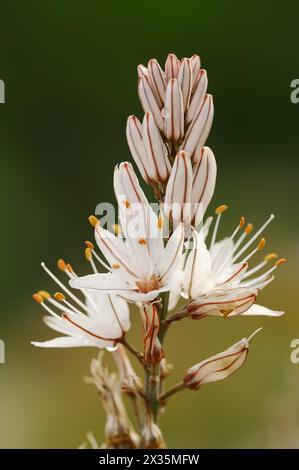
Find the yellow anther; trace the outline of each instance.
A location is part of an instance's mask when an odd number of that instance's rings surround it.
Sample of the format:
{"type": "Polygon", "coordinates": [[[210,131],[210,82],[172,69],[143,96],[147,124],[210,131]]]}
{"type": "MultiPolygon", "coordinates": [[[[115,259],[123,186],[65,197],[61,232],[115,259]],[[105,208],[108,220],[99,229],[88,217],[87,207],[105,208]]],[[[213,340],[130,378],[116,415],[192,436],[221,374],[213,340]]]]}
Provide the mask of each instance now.
{"type": "Polygon", "coordinates": [[[275,266],[277,266],[277,267],[286,262],[288,260],[285,258],[280,258],[280,259],[276,261],[275,266]]]}
{"type": "Polygon", "coordinates": [[[115,263],[110,266],[114,269],[119,269],[120,267],[120,265],[116,263],[115,263]]]}
{"type": "Polygon", "coordinates": [[[129,201],[128,200],[124,200],[123,203],[127,209],[130,208],[131,205],[129,201]]]}
{"type": "Polygon", "coordinates": [[[141,239],[137,242],[141,245],[147,245],[147,241],[145,239],[141,239]]]}
{"type": "Polygon", "coordinates": [[[250,223],[248,223],[244,230],[244,231],[247,235],[251,233],[253,229],[253,225],[250,223]]]}
{"type": "Polygon", "coordinates": [[[33,297],[33,298],[36,302],[41,304],[41,302],[42,304],[44,300],[43,298],[40,294],[36,293],[34,293],[32,297],[33,297]]]}
{"type": "Polygon", "coordinates": [[[92,242],[88,241],[85,241],[86,246],[90,249],[93,250],[94,250],[94,246],[92,242]]]}
{"type": "Polygon", "coordinates": [[[85,250],[85,257],[87,261],[91,261],[92,259],[92,254],[91,249],[87,247],[85,250]]]}
{"type": "Polygon", "coordinates": [[[88,218],[88,219],[90,223],[93,227],[97,227],[95,226],[98,224],[99,220],[96,216],[92,215],[91,214],[88,218]]]}
{"type": "Polygon", "coordinates": [[[245,224],[245,218],[243,216],[240,218],[239,227],[242,228],[243,228],[243,227],[245,224]]]}
{"type": "Polygon", "coordinates": [[[265,247],[266,243],[266,239],[264,238],[262,238],[259,243],[257,247],[257,248],[259,251],[263,249],[265,247]]]}
{"type": "Polygon", "coordinates": [[[71,264],[69,263],[67,263],[66,266],[66,270],[71,273],[73,273],[73,269],[71,264]]]}
{"type": "Polygon", "coordinates": [[[44,290],[39,290],[37,294],[39,295],[45,300],[51,297],[50,293],[44,290]]]}
{"type": "Polygon", "coordinates": [[[268,261],[267,262],[272,260],[278,257],[279,256],[275,253],[270,253],[268,254],[264,257],[264,261],[268,261]]]}
{"type": "Polygon", "coordinates": [[[113,224],[112,227],[112,229],[116,236],[117,236],[121,235],[122,231],[120,225],[118,224],[113,224]]]}
{"type": "Polygon", "coordinates": [[[66,270],[66,266],[67,266],[64,260],[63,259],[59,259],[57,262],[57,264],[58,268],[62,271],[65,271],[66,270]]]}
{"type": "Polygon", "coordinates": [[[60,293],[61,292],[57,292],[54,294],[54,298],[59,301],[61,302],[65,301],[65,298],[64,294],[60,293]]]}
{"type": "Polygon", "coordinates": [[[158,229],[162,230],[160,229],[162,229],[164,225],[164,221],[162,217],[160,217],[162,216],[158,217],[157,221],[157,225],[158,229]]]}
{"type": "Polygon", "coordinates": [[[224,204],[223,204],[219,206],[215,209],[215,212],[217,215],[222,213],[226,211],[228,208],[228,206],[224,204]]]}

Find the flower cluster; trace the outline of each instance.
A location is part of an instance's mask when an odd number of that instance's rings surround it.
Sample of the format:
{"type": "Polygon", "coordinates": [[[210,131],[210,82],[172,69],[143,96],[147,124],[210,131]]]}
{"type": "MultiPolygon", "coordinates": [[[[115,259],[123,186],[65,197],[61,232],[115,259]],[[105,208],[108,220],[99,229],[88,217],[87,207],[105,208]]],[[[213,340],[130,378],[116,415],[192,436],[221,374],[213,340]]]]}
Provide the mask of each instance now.
{"type": "Polygon", "coordinates": [[[199,319],[210,316],[229,318],[237,316],[279,316],[284,313],[255,304],[257,296],[274,278],[273,272],[286,260],[271,252],[255,265],[251,264],[254,256],[258,256],[267,243],[262,234],[275,216],[270,216],[258,230],[242,216],[229,236],[218,241],[218,232],[222,215],[228,208],[224,203],[215,210],[215,223],[212,217],[203,219],[214,192],[217,170],[215,157],[211,149],[205,145],[213,120],[213,98],[207,91],[207,72],[201,68],[200,58],[196,55],[180,60],[173,54],[168,54],[164,70],[155,59],[150,59],[148,66],[138,65],[138,93],[144,113],[142,121],[131,115],[127,122],[127,140],[133,158],[145,182],[153,188],[158,210],[154,209],[143,192],[132,164],[124,162],[116,166],[113,181],[118,210],[118,223],[112,228],[103,226],[100,219],[93,215],[89,217],[97,247],[90,241],[86,242],[85,257],[93,271],[88,276],[78,276],[71,265],[60,259],[57,266],[67,277],[68,285],[64,283],[42,262],[43,268],[60,288],[53,296],[43,289],[32,296],[49,314],[43,319],[49,327],[65,335],[45,342],[32,342],[37,347],[65,347],[92,346],[110,351],[114,357],[119,376],[109,373],[102,359],[93,360],[91,366],[91,382],[95,384],[107,415],[105,447],[164,447],[165,443],[156,421],[158,414],[172,395],[183,389],[197,389],[207,383],[224,379],[241,367],[247,356],[251,336],[238,342],[225,351],[189,367],[182,376],[182,381],[167,391],[162,392],[162,383],[171,372],[163,345],[163,339],[171,324],[184,318],[199,319]],[[143,351],[139,351],[127,341],[127,333],[130,328],[130,307],[134,303],[140,311],[143,330],[143,351]],[[129,394],[134,407],[139,434],[134,431],[123,402],[123,394],[129,394]],[[144,371],[144,381],[137,375],[127,355],[126,349],[136,358],[144,371]]]}

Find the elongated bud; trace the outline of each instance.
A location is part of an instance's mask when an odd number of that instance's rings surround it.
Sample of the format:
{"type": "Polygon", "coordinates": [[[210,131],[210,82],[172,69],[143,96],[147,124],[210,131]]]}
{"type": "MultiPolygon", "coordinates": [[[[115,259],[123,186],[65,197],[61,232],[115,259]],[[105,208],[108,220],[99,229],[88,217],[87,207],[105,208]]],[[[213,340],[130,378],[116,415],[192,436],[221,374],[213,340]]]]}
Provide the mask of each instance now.
{"type": "Polygon", "coordinates": [[[195,117],[199,109],[200,109],[201,103],[203,99],[206,94],[208,84],[207,73],[203,68],[201,71],[200,69],[199,77],[191,99],[190,104],[188,111],[186,115],[186,125],[188,126],[190,123],[195,117]]]}
{"type": "MultiPolygon", "coordinates": [[[[190,389],[197,390],[203,385],[210,382],[214,382],[222,380],[230,376],[244,364],[248,353],[249,346],[249,342],[253,335],[249,339],[244,338],[226,350],[194,365],[186,371],[183,380],[186,387],[190,389]]],[[[258,331],[258,329],[254,334],[258,331]]]]}
{"type": "Polygon", "coordinates": [[[169,54],[168,55],[165,64],[165,69],[166,79],[167,81],[173,78],[177,78],[179,70],[180,62],[175,54],[171,53],[169,54]]]}
{"type": "Polygon", "coordinates": [[[200,153],[199,161],[193,166],[193,178],[191,200],[193,213],[192,214],[192,225],[197,227],[201,221],[210,202],[214,192],[216,182],[217,168],[215,156],[209,147],[203,147],[200,153]]]}
{"type": "Polygon", "coordinates": [[[191,223],[191,196],[193,176],[191,161],[188,153],[184,151],[180,151],[176,156],[170,177],[166,189],[164,209],[164,213],[167,218],[172,219],[175,224],[176,225],[182,221],[187,226],[191,223]]]}
{"type": "Polygon", "coordinates": [[[168,179],[171,169],[170,164],[167,158],[167,152],[159,131],[154,119],[153,114],[149,112],[145,114],[143,121],[143,133],[142,133],[145,150],[147,156],[148,164],[148,173],[151,179],[157,182],[164,183],[168,179]]]}
{"type": "Polygon", "coordinates": [[[153,114],[156,123],[161,131],[163,131],[164,124],[160,108],[157,102],[156,98],[147,78],[144,76],[140,76],[138,84],[138,93],[140,101],[145,113],[150,112],[153,114]]]}
{"type": "Polygon", "coordinates": [[[198,82],[200,76],[201,68],[201,61],[199,56],[197,55],[193,55],[191,58],[192,69],[193,73],[193,80],[192,93],[194,93],[194,91],[198,82]]]}
{"type": "Polygon", "coordinates": [[[136,116],[132,116],[134,115],[128,117],[127,121],[126,134],[128,144],[133,158],[144,180],[148,183],[150,179],[148,174],[149,170],[149,165],[142,138],[142,125],[136,116]]]}
{"type": "Polygon", "coordinates": [[[167,139],[173,142],[177,142],[181,140],[184,135],[184,109],[182,93],[179,83],[177,79],[170,79],[167,85],[165,98],[164,115],[164,133],[167,139]]]}
{"type": "Polygon", "coordinates": [[[180,86],[182,93],[184,111],[186,112],[189,107],[190,99],[192,88],[193,73],[191,61],[189,58],[184,58],[181,63],[178,75],[178,82],[180,86]]]}
{"type": "MultiPolygon", "coordinates": [[[[164,351],[158,338],[160,323],[158,313],[156,307],[153,305],[148,305],[143,307],[142,314],[143,323],[144,327],[144,359],[145,363],[150,364],[159,364],[164,357],[164,351]]],[[[158,376],[155,380],[159,380],[158,376]]]]}
{"type": "Polygon", "coordinates": [[[133,368],[129,358],[124,348],[120,343],[118,346],[112,353],[118,368],[119,373],[121,382],[121,387],[123,392],[130,395],[134,395],[142,390],[142,381],[137,375],[133,368]]]}
{"type": "Polygon", "coordinates": [[[151,86],[156,96],[158,104],[162,108],[164,104],[164,100],[166,88],[166,84],[165,73],[164,73],[156,59],[151,59],[148,64],[148,74],[151,86]]]}
{"type": "Polygon", "coordinates": [[[213,105],[213,100],[211,95],[206,95],[202,100],[200,108],[196,116],[190,124],[184,140],[180,148],[186,150],[191,156],[196,148],[201,148],[204,144],[209,134],[211,127],[213,119],[214,110],[213,105]]]}

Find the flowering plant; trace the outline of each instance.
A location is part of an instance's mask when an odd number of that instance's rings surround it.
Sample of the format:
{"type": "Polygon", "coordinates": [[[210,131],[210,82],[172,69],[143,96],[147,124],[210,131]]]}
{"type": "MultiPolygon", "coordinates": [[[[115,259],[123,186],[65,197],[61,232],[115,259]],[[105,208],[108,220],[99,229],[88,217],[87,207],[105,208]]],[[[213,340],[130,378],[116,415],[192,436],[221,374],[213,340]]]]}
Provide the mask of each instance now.
{"type": "MultiPolygon", "coordinates": [[[[166,444],[157,422],[160,412],[165,409],[168,400],[181,390],[197,390],[205,384],[225,379],[239,369],[246,360],[250,341],[258,330],[225,350],[186,369],[180,382],[171,388],[165,390],[165,381],[171,371],[163,345],[165,336],[172,324],[185,318],[196,319],[212,316],[231,318],[238,316],[279,316],[284,314],[256,304],[257,295],[274,279],[273,272],[286,260],[273,253],[268,254],[256,266],[250,266],[252,258],[264,248],[266,241],[260,236],[275,216],[270,216],[262,226],[254,232],[252,224],[241,217],[232,234],[219,241],[217,236],[222,214],[228,209],[224,203],[215,209],[216,219],[204,216],[213,195],[216,181],[216,161],[212,150],[205,146],[213,120],[213,98],[207,91],[207,72],[202,69],[199,55],[180,60],[173,54],[168,54],[164,71],[155,59],[149,60],[148,67],[138,65],[138,94],[145,114],[141,123],[135,115],[128,118],[126,133],[131,154],[146,184],[152,188],[156,200],[157,210],[148,202],[132,166],[129,162],[120,163],[114,170],[114,188],[118,210],[118,223],[106,228],[96,216],[89,216],[98,250],[90,240],[86,242],[85,256],[91,266],[92,274],[79,277],[71,265],[60,259],[57,266],[69,279],[68,287],[42,262],[43,268],[61,289],[53,296],[42,290],[34,294],[34,298],[48,314],[43,320],[49,327],[63,335],[45,342],[32,342],[37,347],[79,347],[88,346],[109,351],[115,360],[118,373],[110,373],[103,360],[103,351],[92,361],[89,380],[97,389],[107,417],[103,448],[163,448],[166,444]],[[130,328],[130,307],[133,303],[138,307],[143,325],[143,350],[139,351],[127,341],[126,333],[130,328]],[[136,414],[135,429],[129,419],[123,399],[124,394],[129,396],[136,414]],[[129,358],[130,353],[143,369],[143,377],[139,377],[129,358]]],[[[96,441],[90,437],[91,446],[97,447],[96,441]]]]}

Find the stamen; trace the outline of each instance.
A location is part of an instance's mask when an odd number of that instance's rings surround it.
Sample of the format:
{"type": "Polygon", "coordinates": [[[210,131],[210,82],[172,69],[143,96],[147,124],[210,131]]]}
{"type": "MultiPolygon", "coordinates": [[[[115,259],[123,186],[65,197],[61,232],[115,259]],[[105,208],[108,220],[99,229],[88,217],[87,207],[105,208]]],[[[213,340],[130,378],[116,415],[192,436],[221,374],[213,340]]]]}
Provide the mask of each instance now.
{"type": "Polygon", "coordinates": [[[278,260],[275,264],[276,268],[277,267],[286,262],[287,260],[286,258],[282,258],[278,260]]]}
{"type": "Polygon", "coordinates": [[[66,264],[64,260],[63,259],[59,259],[57,262],[57,266],[60,271],[64,272],[66,269],[66,264]]]}
{"type": "Polygon", "coordinates": [[[264,258],[265,262],[266,260],[267,262],[272,260],[278,257],[279,256],[275,253],[271,253],[267,254],[264,258]]]}
{"type": "Polygon", "coordinates": [[[228,208],[228,206],[224,204],[221,205],[215,209],[215,214],[216,212],[217,216],[213,232],[210,247],[210,249],[214,246],[216,239],[222,213],[226,211],[228,208]]]}
{"type": "Polygon", "coordinates": [[[251,286],[260,282],[261,282],[267,277],[274,271],[279,267],[277,266],[279,266],[287,261],[286,258],[281,258],[275,263],[273,267],[269,269],[264,273],[258,277],[251,280],[246,283],[242,284],[245,286],[251,286]]]}
{"type": "Polygon", "coordinates": [[[85,250],[85,256],[86,260],[90,262],[91,265],[94,272],[95,273],[97,273],[98,272],[94,262],[93,259],[92,255],[92,251],[91,249],[87,247],[85,250]]]}
{"type": "Polygon", "coordinates": [[[124,200],[123,203],[127,209],[130,208],[131,205],[129,201],[128,200],[124,200]]]}
{"type": "MultiPolygon", "coordinates": [[[[274,216],[275,215],[271,214],[267,221],[263,224],[260,228],[251,238],[247,243],[243,246],[235,257],[235,259],[239,258],[254,242],[260,235],[274,218],[274,216]]],[[[248,235],[248,225],[245,230],[245,231],[248,235]],[[246,231],[247,229],[247,233],[246,231]]],[[[252,228],[250,228],[250,231],[249,234],[252,230],[252,228]]]]}
{"type": "Polygon", "coordinates": [[[164,221],[162,217],[160,215],[157,220],[157,226],[160,231],[162,229],[164,225],[164,221]]]}
{"type": "MultiPolygon", "coordinates": [[[[243,259],[242,262],[248,261],[253,255],[259,251],[261,251],[264,247],[266,243],[266,239],[264,238],[262,238],[256,248],[243,259]]],[[[233,258],[232,263],[239,257],[238,254],[233,258]]]]}
{"type": "Polygon", "coordinates": [[[91,214],[88,218],[88,219],[90,223],[93,227],[97,227],[95,226],[98,224],[99,220],[96,216],[92,215],[91,214]]]}
{"type": "Polygon", "coordinates": [[[122,230],[120,225],[118,224],[112,224],[112,229],[115,235],[118,236],[122,235],[122,230]]]}
{"type": "Polygon", "coordinates": [[[236,228],[232,234],[230,238],[233,240],[240,229],[242,229],[245,223],[245,218],[242,216],[240,219],[240,221],[236,228]]]}
{"type": "Polygon", "coordinates": [[[76,313],[80,315],[82,315],[82,312],[79,310],[69,302],[66,299],[64,295],[65,294],[59,293],[61,292],[56,292],[54,295],[54,297],[57,301],[62,303],[68,306],[72,313],[76,313]]]}
{"type": "Polygon", "coordinates": [[[89,241],[85,241],[86,246],[92,250],[94,250],[94,244],[93,243],[89,241]]]}
{"type": "Polygon", "coordinates": [[[45,300],[49,299],[51,297],[50,293],[44,290],[40,290],[39,292],[38,290],[38,294],[45,300]]]}
{"type": "Polygon", "coordinates": [[[44,301],[43,297],[39,294],[38,293],[34,293],[32,296],[35,301],[40,304],[42,304],[44,301]]]}
{"type": "Polygon", "coordinates": [[[120,265],[116,263],[115,263],[114,264],[113,263],[111,267],[113,268],[111,269],[120,269],[120,265]]]}
{"type": "Polygon", "coordinates": [[[53,316],[59,319],[61,319],[62,318],[58,315],[51,309],[46,305],[43,298],[40,294],[36,293],[33,295],[34,300],[38,303],[49,313],[53,316]]]}
{"type": "Polygon", "coordinates": [[[246,278],[247,278],[254,274],[264,267],[266,264],[274,259],[275,259],[279,256],[275,253],[270,253],[264,257],[264,260],[257,265],[251,269],[244,275],[243,280],[246,278]]]}
{"type": "Polygon", "coordinates": [[[137,242],[141,245],[147,245],[147,241],[145,239],[141,239],[137,242]]]}
{"type": "Polygon", "coordinates": [[[72,298],[82,309],[88,313],[89,313],[89,310],[83,302],[79,299],[66,287],[64,285],[50,270],[45,264],[44,262],[42,263],[41,264],[42,268],[46,271],[49,276],[56,282],[58,286],[72,298]]]}

